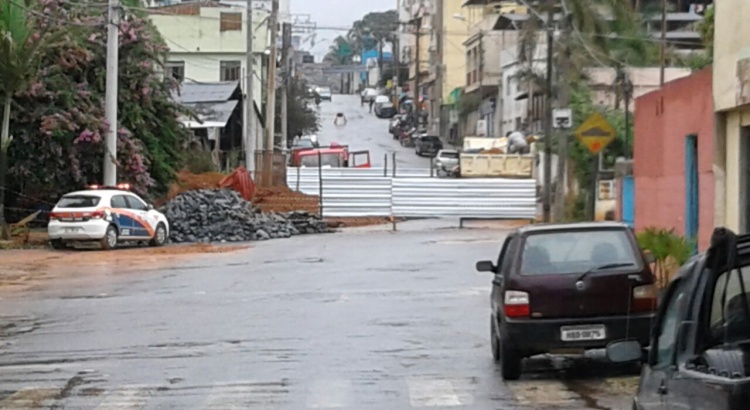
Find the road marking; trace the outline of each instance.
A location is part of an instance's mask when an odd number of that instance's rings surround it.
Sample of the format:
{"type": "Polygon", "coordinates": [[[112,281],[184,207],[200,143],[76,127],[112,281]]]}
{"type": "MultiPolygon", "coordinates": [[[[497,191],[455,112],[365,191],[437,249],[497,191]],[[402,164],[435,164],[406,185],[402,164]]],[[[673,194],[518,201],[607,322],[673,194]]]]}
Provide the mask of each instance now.
{"type": "Polygon", "coordinates": [[[152,387],[143,385],[124,386],[123,388],[112,391],[101,403],[97,408],[104,410],[137,410],[143,408],[146,404],[148,399],[151,395],[152,387]]]}
{"type": "Polygon", "coordinates": [[[455,391],[451,382],[443,379],[421,379],[415,378],[408,381],[411,406],[416,408],[433,407],[452,407],[465,405],[470,403],[464,402],[455,391]]]}
{"type": "Polygon", "coordinates": [[[282,382],[260,382],[256,380],[246,380],[227,383],[218,383],[214,384],[210,392],[203,405],[199,408],[205,410],[244,410],[250,408],[277,408],[263,406],[274,406],[289,392],[282,382]]]}
{"type": "Polygon", "coordinates": [[[520,404],[528,405],[560,406],[580,403],[580,397],[575,393],[571,391],[560,381],[552,380],[553,381],[538,380],[534,381],[517,381],[506,383],[515,396],[520,404]]]}
{"type": "Polygon", "coordinates": [[[313,409],[327,409],[344,408],[349,405],[349,397],[352,386],[351,380],[338,379],[316,380],[308,389],[307,407],[313,409]]]}

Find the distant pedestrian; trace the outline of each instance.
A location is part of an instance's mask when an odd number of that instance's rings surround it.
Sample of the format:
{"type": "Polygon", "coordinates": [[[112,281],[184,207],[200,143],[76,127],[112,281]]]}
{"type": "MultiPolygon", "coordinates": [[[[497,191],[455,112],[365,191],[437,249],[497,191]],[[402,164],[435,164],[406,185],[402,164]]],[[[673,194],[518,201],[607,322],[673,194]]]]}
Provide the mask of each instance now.
{"type": "Polygon", "coordinates": [[[373,110],[374,100],[375,99],[370,99],[369,104],[369,110],[371,114],[373,110]]]}
{"type": "Polygon", "coordinates": [[[334,120],[334,125],[339,126],[341,126],[346,125],[347,121],[347,120],[344,114],[342,113],[337,113],[336,117],[334,120]]]}
{"type": "Polygon", "coordinates": [[[508,139],[507,148],[507,154],[529,154],[529,144],[526,139],[523,133],[519,131],[515,131],[513,132],[508,132],[506,135],[508,139]]]}

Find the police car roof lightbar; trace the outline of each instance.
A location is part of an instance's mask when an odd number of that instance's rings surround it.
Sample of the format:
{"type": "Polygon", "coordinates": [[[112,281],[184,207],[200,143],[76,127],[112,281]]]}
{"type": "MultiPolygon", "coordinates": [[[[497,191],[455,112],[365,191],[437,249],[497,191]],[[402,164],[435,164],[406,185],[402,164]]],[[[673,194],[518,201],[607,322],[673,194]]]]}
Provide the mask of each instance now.
{"type": "Polygon", "coordinates": [[[91,190],[118,190],[129,191],[131,187],[131,185],[127,183],[122,183],[115,186],[111,186],[91,185],[87,187],[87,188],[91,190]]]}

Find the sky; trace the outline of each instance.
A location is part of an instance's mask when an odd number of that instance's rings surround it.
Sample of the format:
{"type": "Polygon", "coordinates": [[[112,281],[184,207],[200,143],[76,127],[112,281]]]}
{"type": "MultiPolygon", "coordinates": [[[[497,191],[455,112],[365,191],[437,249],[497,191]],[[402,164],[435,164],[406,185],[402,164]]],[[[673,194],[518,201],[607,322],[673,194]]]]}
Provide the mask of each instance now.
{"type": "MultiPolygon", "coordinates": [[[[360,19],[369,12],[396,9],[397,0],[290,0],[291,14],[309,14],[312,22],[316,23],[318,27],[316,38],[316,45],[312,52],[318,57],[322,57],[327,51],[331,45],[330,41],[339,35],[345,34],[346,31],[323,29],[324,27],[349,28],[353,22],[360,19]]],[[[304,48],[309,50],[309,41],[304,48]]]]}

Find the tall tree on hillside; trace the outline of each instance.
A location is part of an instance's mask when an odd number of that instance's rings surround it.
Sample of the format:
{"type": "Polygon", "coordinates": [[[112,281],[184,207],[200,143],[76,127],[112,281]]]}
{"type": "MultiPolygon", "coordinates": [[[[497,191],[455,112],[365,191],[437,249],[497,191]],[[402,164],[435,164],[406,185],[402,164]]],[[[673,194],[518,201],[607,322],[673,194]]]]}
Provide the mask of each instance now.
{"type": "Polygon", "coordinates": [[[27,89],[38,74],[44,50],[50,43],[50,39],[47,34],[46,25],[36,21],[34,14],[28,13],[26,0],[0,1],[0,101],[2,105],[2,125],[0,137],[0,225],[3,235],[7,235],[7,226],[4,213],[5,207],[6,178],[8,163],[8,150],[12,141],[10,133],[11,110],[15,94],[27,89]]]}

